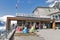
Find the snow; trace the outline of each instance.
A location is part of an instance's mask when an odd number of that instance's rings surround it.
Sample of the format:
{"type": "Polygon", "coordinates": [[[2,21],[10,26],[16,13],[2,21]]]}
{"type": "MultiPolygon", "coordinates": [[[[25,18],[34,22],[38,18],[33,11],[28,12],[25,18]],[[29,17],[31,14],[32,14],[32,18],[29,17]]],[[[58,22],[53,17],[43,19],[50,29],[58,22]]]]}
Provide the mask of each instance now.
{"type": "Polygon", "coordinates": [[[11,15],[6,15],[1,17],[0,16],[0,20],[5,21],[6,21],[7,17],[15,17],[11,15]]]}
{"type": "Polygon", "coordinates": [[[0,26],[0,31],[5,31],[6,29],[6,27],[4,26],[0,26]]]}
{"type": "Polygon", "coordinates": [[[55,1],[55,2],[49,5],[49,7],[51,7],[55,6],[56,2],[57,2],[59,1],[55,1]]]}
{"type": "MultiPolygon", "coordinates": [[[[1,23],[5,22],[6,23],[7,19],[6,21],[7,17],[14,17],[16,16],[9,15],[5,15],[1,17],[0,18],[1,23]]],[[[0,31],[5,31],[6,29],[6,25],[4,26],[0,26],[0,31]]],[[[11,24],[16,24],[18,22],[16,21],[11,21],[11,24]]]]}

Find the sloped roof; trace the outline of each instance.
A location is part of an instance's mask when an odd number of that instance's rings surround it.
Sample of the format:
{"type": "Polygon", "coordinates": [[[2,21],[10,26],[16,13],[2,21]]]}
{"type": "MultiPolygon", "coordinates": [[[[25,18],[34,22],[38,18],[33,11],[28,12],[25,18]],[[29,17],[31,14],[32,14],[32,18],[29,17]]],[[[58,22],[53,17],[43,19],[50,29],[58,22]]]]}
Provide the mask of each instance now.
{"type": "Polygon", "coordinates": [[[54,7],[47,7],[39,6],[35,8],[32,13],[34,13],[34,11],[38,8],[45,8],[49,9],[54,7]]]}

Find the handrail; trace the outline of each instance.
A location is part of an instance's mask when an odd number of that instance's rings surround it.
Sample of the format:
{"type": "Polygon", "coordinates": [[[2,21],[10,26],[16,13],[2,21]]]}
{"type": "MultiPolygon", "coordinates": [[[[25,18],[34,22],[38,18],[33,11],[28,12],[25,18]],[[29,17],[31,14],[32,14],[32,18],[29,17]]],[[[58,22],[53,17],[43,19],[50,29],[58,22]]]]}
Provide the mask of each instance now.
{"type": "Polygon", "coordinates": [[[15,31],[15,29],[13,29],[12,32],[9,33],[6,39],[7,40],[14,40],[11,38],[13,38],[15,31]]]}

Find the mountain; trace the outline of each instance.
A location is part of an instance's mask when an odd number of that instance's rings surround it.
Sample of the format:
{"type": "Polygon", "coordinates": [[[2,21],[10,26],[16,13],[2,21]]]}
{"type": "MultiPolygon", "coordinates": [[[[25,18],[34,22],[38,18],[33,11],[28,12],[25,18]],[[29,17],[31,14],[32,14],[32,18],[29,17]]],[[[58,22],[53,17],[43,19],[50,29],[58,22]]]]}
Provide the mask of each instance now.
{"type": "Polygon", "coordinates": [[[0,20],[5,21],[6,21],[7,17],[15,17],[11,15],[5,15],[1,17],[0,16],[0,20]]]}
{"type": "Polygon", "coordinates": [[[55,6],[55,4],[59,1],[54,1],[53,3],[48,6],[51,7],[55,6]]]}
{"type": "MultiPolygon", "coordinates": [[[[11,15],[10,15],[7,15],[0,17],[0,21],[1,20],[5,22],[7,21],[7,17],[16,17],[11,15]]],[[[16,21],[11,21],[11,24],[14,24],[12,23],[16,24],[18,22],[16,21]]]]}
{"type": "MultiPolygon", "coordinates": [[[[7,19],[6,21],[7,17],[16,17],[11,15],[6,15],[1,17],[0,18],[0,32],[3,31],[7,30],[6,29],[6,23],[7,19]]],[[[11,21],[11,24],[17,24],[17,21],[11,21]]]]}
{"type": "Polygon", "coordinates": [[[0,21],[0,32],[7,30],[6,29],[5,24],[7,24],[3,21],[0,21]]]}
{"type": "Polygon", "coordinates": [[[4,21],[0,21],[0,26],[5,26],[6,23],[4,21]]]}

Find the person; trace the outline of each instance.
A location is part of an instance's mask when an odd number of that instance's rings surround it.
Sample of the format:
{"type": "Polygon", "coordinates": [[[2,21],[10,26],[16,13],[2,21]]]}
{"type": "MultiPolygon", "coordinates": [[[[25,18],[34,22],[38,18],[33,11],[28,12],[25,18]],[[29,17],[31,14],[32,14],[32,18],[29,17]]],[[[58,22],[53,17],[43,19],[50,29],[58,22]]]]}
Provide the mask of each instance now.
{"type": "Polygon", "coordinates": [[[40,29],[43,29],[43,24],[39,25],[41,26],[40,29]]]}
{"type": "Polygon", "coordinates": [[[35,30],[34,26],[32,26],[30,30],[31,33],[32,31],[32,34],[35,30]]]}
{"type": "Polygon", "coordinates": [[[13,29],[16,27],[14,26],[16,25],[12,24],[13,29]]]}
{"type": "Polygon", "coordinates": [[[21,27],[24,27],[21,29],[24,29],[25,25],[25,24],[21,27]]]}
{"type": "Polygon", "coordinates": [[[36,30],[40,28],[39,27],[38,25],[35,25],[35,28],[36,30]]]}
{"type": "Polygon", "coordinates": [[[17,26],[16,30],[21,32],[22,30],[23,29],[17,26]]]}
{"type": "Polygon", "coordinates": [[[32,26],[32,25],[31,23],[29,26],[29,30],[32,26]]]}
{"type": "Polygon", "coordinates": [[[41,28],[41,23],[38,24],[39,28],[40,30],[41,28]]]}
{"type": "Polygon", "coordinates": [[[28,33],[28,30],[26,26],[23,30],[23,33],[28,33]]]}

